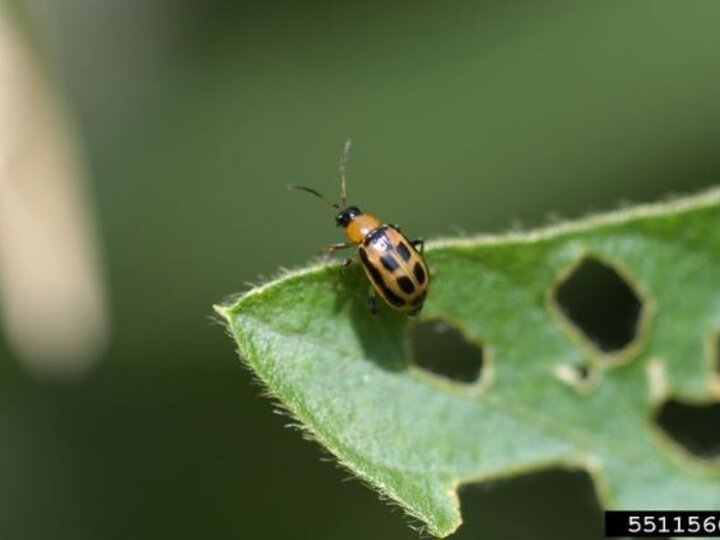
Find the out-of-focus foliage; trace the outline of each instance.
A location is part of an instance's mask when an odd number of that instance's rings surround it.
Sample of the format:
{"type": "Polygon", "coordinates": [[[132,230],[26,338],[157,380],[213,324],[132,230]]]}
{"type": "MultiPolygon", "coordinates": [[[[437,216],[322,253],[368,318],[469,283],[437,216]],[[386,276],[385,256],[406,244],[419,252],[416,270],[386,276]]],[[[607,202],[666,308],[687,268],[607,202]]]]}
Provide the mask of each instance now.
{"type": "MultiPolygon", "coordinates": [[[[720,72],[717,68],[719,3],[701,0],[691,5],[675,1],[579,3],[431,2],[258,2],[179,0],[11,0],[60,97],[77,117],[92,175],[112,309],[112,342],[98,372],[70,386],[35,382],[19,366],[5,342],[0,342],[3,375],[0,379],[0,536],[4,538],[125,538],[129,536],[353,539],[417,537],[364,487],[337,481],[345,474],[320,461],[317,447],[300,441],[266,405],[209,318],[208,304],[283,266],[299,266],[336,237],[331,214],[316,203],[285,191],[286,183],[304,183],[333,194],[341,142],[353,137],[349,188],[352,201],[426,238],[464,230],[477,232],[545,222],[549,213],[573,216],[612,207],[622,200],[645,201],[710,185],[720,179],[720,72]]],[[[466,526],[488,536],[553,537],[602,536],[593,516],[594,501],[585,481],[551,476],[475,490],[463,502],[466,526]],[[542,510],[579,505],[568,520],[542,520],[542,510]]]]}

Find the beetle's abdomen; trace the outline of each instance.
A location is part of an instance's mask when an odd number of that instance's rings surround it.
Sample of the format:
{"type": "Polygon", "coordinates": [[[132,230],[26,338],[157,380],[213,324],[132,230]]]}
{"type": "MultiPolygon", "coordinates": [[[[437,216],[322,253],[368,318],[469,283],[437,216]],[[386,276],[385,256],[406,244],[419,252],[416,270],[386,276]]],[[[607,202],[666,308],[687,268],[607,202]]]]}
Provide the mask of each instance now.
{"type": "Polygon", "coordinates": [[[387,304],[397,310],[414,314],[420,311],[428,291],[429,281],[429,274],[427,266],[422,256],[399,230],[389,225],[383,225],[371,231],[358,248],[363,267],[374,288],[387,304]]]}

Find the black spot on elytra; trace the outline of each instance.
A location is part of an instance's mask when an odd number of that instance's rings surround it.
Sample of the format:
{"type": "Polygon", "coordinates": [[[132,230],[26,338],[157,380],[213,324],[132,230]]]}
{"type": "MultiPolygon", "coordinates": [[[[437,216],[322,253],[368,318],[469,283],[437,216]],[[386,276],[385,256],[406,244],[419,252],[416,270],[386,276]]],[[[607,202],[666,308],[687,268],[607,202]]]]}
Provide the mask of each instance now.
{"type": "Polygon", "coordinates": [[[388,288],[379,270],[370,262],[365,249],[361,248],[360,247],[359,252],[362,263],[367,270],[375,287],[379,294],[381,294],[386,301],[392,305],[399,308],[405,305],[405,301],[388,288]]]}
{"type": "Polygon", "coordinates": [[[415,291],[415,287],[411,279],[406,276],[402,276],[397,279],[397,282],[401,289],[407,294],[411,294],[415,291]]]}
{"type": "Polygon", "coordinates": [[[381,257],[381,262],[384,268],[389,271],[392,272],[398,268],[399,268],[399,264],[397,260],[396,260],[394,256],[388,253],[381,257]]]}
{"type": "Polygon", "coordinates": [[[424,291],[412,300],[412,305],[416,306],[423,303],[426,297],[428,291],[424,291]]]}
{"type": "Polygon", "coordinates": [[[368,233],[363,242],[363,246],[367,246],[377,241],[382,237],[387,237],[386,232],[388,227],[384,226],[381,226],[374,229],[368,233]]]}
{"type": "Polygon", "coordinates": [[[404,242],[400,242],[397,246],[397,250],[400,255],[405,262],[409,261],[411,257],[411,253],[408,247],[407,246],[404,242]]]}
{"type": "Polygon", "coordinates": [[[413,271],[415,277],[417,281],[420,285],[424,284],[426,277],[425,272],[420,262],[416,262],[414,266],[413,271]]]}
{"type": "Polygon", "coordinates": [[[665,433],[695,456],[704,459],[720,458],[720,418],[720,403],[701,405],[686,404],[678,401],[669,400],[659,410],[656,417],[656,422],[665,433]]]}
{"type": "Polygon", "coordinates": [[[593,257],[589,257],[584,260],[565,278],[557,286],[554,292],[555,301],[565,316],[591,341],[603,352],[617,352],[629,345],[636,335],[642,307],[641,300],[627,281],[611,266],[593,257]]]}
{"type": "Polygon", "coordinates": [[[383,286],[381,293],[385,298],[388,302],[394,306],[399,308],[405,305],[405,301],[394,293],[394,292],[385,286],[383,286]]]}
{"type": "Polygon", "coordinates": [[[483,362],[483,351],[481,346],[469,341],[458,328],[440,319],[431,319],[410,324],[407,329],[407,343],[411,360],[416,366],[433,373],[461,383],[474,383],[480,379],[483,362]]]}

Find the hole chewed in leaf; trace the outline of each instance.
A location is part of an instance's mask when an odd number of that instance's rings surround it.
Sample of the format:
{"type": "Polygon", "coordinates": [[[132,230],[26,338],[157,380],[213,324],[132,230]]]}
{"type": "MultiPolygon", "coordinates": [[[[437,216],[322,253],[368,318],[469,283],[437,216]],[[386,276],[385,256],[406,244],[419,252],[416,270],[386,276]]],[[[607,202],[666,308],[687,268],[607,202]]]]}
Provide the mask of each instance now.
{"type": "Polygon", "coordinates": [[[413,364],[436,375],[447,378],[454,382],[469,384],[479,381],[483,366],[483,349],[478,345],[469,341],[460,330],[440,318],[411,323],[407,329],[407,340],[410,359],[413,364]]]}
{"type": "Polygon", "coordinates": [[[656,421],[666,435],[686,449],[690,454],[701,459],[720,459],[720,403],[704,404],[688,404],[673,400],[668,400],[659,410],[656,417],[656,421]]]}
{"type": "Polygon", "coordinates": [[[593,343],[596,348],[605,353],[616,353],[628,347],[635,339],[643,306],[641,300],[630,284],[611,266],[594,257],[587,257],[559,282],[553,292],[555,302],[565,317],[579,330],[582,335],[593,343]]]}
{"type": "Polygon", "coordinates": [[[554,373],[557,379],[570,386],[575,388],[579,391],[584,392],[591,390],[596,384],[599,378],[596,370],[592,369],[587,363],[578,365],[559,364],[555,366],[554,373]]]}
{"type": "Polygon", "coordinates": [[[460,491],[463,524],[455,535],[449,536],[453,540],[474,540],[480,538],[553,538],[558,540],[603,539],[602,513],[591,478],[585,471],[555,468],[547,470],[501,480],[487,481],[463,486],[460,491]]]}
{"type": "Polygon", "coordinates": [[[581,381],[585,381],[589,378],[590,374],[590,369],[587,364],[582,364],[584,365],[577,366],[576,370],[578,378],[581,381]]]}

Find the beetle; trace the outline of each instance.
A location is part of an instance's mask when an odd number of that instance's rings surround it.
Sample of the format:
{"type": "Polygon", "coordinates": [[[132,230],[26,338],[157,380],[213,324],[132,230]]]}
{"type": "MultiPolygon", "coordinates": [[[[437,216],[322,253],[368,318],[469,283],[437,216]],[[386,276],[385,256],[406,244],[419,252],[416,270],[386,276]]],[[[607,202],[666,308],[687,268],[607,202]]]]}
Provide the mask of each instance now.
{"type": "MultiPolygon", "coordinates": [[[[312,194],[329,206],[339,211],[335,218],[336,226],[344,228],[347,241],[329,245],[326,249],[326,254],[330,255],[336,251],[356,246],[363,269],[371,284],[368,297],[368,302],[371,313],[376,314],[378,310],[376,295],[380,296],[391,308],[412,316],[417,315],[421,310],[429,289],[430,273],[423,255],[424,249],[424,239],[409,240],[400,230],[399,226],[381,222],[375,215],[361,211],[358,207],[347,204],[347,191],[346,168],[350,146],[349,139],[345,144],[340,162],[341,197],[340,204],[334,203],[317,191],[309,187],[294,185],[288,187],[312,194]]],[[[346,271],[354,262],[353,257],[349,257],[341,264],[341,272],[346,271]]]]}

